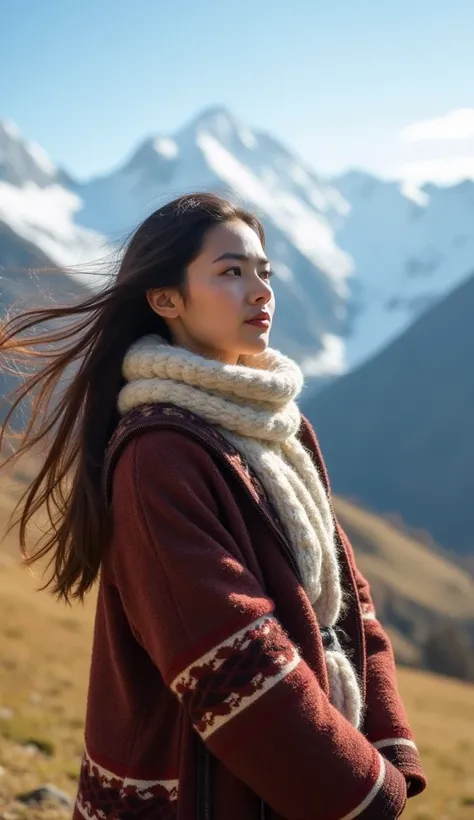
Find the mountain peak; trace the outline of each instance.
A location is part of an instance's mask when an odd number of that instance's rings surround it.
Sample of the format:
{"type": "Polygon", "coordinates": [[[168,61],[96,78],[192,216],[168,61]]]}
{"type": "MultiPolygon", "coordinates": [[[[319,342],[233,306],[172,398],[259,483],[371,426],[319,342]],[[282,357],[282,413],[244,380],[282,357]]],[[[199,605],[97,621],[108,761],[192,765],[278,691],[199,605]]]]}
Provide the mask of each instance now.
{"type": "Polygon", "coordinates": [[[11,140],[15,140],[19,141],[22,137],[21,132],[17,125],[11,120],[6,119],[4,120],[0,120],[0,139],[7,138],[11,140]]]}
{"type": "Polygon", "coordinates": [[[236,119],[229,109],[223,105],[216,105],[214,106],[210,106],[202,111],[191,121],[195,128],[201,126],[208,127],[223,125],[225,123],[229,125],[236,125],[236,119]]]}
{"type": "Polygon", "coordinates": [[[147,167],[151,162],[154,166],[157,163],[169,163],[177,158],[179,151],[178,146],[173,138],[160,135],[154,135],[145,139],[137,148],[126,165],[127,168],[142,167],[144,163],[147,167]]]}
{"type": "Polygon", "coordinates": [[[193,140],[203,134],[209,135],[233,151],[238,146],[250,149],[256,148],[257,143],[257,136],[226,107],[222,105],[216,105],[205,109],[192,119],[180,133],[184,137],[192,136],[193,140]]]}
{"type": "Polygon", "coordinates": [[[0,180],[18,186],[31,182],[41,187],[54,183],[60,174],[58,169],[41,146],[34,142],[25,140],[18,126],[12,120],[1,120],[0,125],[0,180]]]}

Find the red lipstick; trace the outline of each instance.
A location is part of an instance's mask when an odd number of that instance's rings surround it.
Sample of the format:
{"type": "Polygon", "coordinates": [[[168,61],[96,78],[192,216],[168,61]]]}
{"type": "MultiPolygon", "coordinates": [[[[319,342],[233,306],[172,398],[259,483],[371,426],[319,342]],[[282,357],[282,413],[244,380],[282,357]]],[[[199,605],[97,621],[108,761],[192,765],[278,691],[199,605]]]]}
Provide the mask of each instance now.
{"type": "Polygon", "coordinates": [[[270,316],[266,311],[259,311],[254,317],[246,321],[247,324],[251,324],[257,327],[265,328],[269,326],[271,321],[270,316]]]}

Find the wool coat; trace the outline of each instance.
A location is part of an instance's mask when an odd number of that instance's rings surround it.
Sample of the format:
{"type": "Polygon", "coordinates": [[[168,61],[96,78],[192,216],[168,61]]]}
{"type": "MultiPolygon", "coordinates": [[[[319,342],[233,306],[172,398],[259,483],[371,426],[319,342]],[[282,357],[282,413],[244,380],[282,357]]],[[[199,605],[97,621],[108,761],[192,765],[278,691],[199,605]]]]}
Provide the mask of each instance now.
{"type": "MultiPolygon", "coordinates": [[[[110,441],[104,465],[104,495],[107,500],[111,537],[101,568],[87,706],[85,744],[73,820],[135,820],[353,820],[380,820],[400,817],[408,799],[426,789],[426,780],[397,684],[392,646],[374,610],[369,584],[357,568],[350,541],[335,518],[341,577],[348,600],[338,634],[359,675],[364,704],[363,726],[357,731],[331,703],[323,649],[333,637],[319,626],[279,520],[259,480],[237,450],[200,416],[170,404],[154,403],[132,410],[121,420],[110,441]]],[[[298,436],[312,456],[330,497],[330,485],[317,439],[309,422],[303,416],[298,436]]]]}

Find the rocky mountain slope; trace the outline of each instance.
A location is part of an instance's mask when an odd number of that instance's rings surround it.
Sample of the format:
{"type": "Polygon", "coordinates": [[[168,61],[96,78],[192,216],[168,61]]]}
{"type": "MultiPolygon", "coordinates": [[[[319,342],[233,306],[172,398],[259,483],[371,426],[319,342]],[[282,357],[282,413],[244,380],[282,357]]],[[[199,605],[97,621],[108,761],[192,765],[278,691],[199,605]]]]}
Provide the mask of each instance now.
{"type": "Polygon", "coordinates": [[[309,393],[301,405],[318,432],[336,492],[353,499],[373,510],[385,513],[397,512],[410,526],[428,531],[443,548],[461,555],[474,555],[474,380],[472,362],[474,346],[474,276],[472,276],[420,318],[400,337],[371,360],[316,395],[309,393]]]}

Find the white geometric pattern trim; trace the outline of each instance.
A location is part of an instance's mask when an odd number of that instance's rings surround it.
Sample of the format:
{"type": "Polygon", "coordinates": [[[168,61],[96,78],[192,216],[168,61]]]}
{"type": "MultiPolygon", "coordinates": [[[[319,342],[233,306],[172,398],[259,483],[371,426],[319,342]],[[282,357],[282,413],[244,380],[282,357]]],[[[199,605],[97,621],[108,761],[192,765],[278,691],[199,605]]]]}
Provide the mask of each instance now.
{"type": "Polygon", "coordinates": [[[94,769],[101,781],[101,785],[106,786],[117,787],[121,782],[121,791],[131,787],[136,791],[138,797],[144,800],[152,798],[154,795],[150,790],[157,786],[165,788],[172,800],[177,799],[179,782],[177,779],[163,780],[147,780],[135,779],[127,777],[123,778],[102,766],[93,760],[86,749],[84,756],[84,761],[83,765],[87,765],[89,770],[94,769]]]}
{"type": "MultiPolygon", "coordinates": [[[[297,648],[286,638],[285,651],[279,656],[272,658],[278,669],[272,673],[267,664],[261,674],[258,670],[249,684],[253,690],[249,695],[238,691],[231,692],[219,704],[220,715],[211,710],[201,715],[195,728],[204,740],[260,698],[295,669],[302,660],[297,648]],[[225,704],[228,713],[222,715],[222,708],[225,704]]],[[[170,688],[181,699],[183,691],[189,692],[195,689],[199,668],[206,668],[206,674],[215,674],[220,666],[228,660],[230,649],[242,654],[255,639],[256,633],[262,636],[268,635],[274,630],[281,632],[281,625],[276,617],[266,614],[235,633],[191,664],[172,681],[170,688]]]]}

